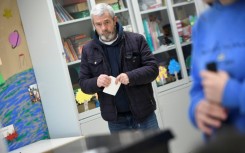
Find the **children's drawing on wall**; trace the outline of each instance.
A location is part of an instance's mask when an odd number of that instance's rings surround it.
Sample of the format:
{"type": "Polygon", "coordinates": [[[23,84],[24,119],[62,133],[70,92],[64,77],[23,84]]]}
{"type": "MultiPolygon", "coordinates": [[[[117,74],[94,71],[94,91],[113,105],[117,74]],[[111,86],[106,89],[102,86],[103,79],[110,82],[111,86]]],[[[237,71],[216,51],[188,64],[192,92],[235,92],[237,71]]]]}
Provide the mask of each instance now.
{"type": "Polygon", "coordinates": [[[31,100],[33,103],[40,102],[41,102],[41,100],[39,92],[37,85],[38,84],[32,84],[34,85],[30,85],[28,89],[31,100]]]}
{"type": "Polygon", "coordinates": [[[12,17],[12,10],[10,9],[4,9],[3,16],[4,17],[8,19],[12,17]]]}
{"type": "Polygon", "coordinates": [[[24,69],[26,65],[26,60],[25,62],[26,58],[25,60],[25,54],[21,53],[20,53],[18,57],[19,63],[19,67],[20,69],[24,69]]]}
{"type": "Polygon", "coordinates": [[[0,130],[2,133],[4,138],[8,141],[14,141],[14,138],[15,140],[18,136],[18,134],[13,125],[12,123],[11,125],[1,128],[0,130]]]}
{"type": "Polygon", "coordinates": [[[10,43],[12,48],[14,49],[18,46],[19,46],[21,42],[21,38],[19,34],[18,30],[14,30],[11,34],[10,32],[9,39],[9,43],[10,43]]]}
{"type": "MultiPolygon", "coordinates": [[[[4,82],[5,82],[2,74],[0,70],[0,86],[4,84],[4,82]]],[[[3,64],[0,56],[0,66],[3,64]]]]}

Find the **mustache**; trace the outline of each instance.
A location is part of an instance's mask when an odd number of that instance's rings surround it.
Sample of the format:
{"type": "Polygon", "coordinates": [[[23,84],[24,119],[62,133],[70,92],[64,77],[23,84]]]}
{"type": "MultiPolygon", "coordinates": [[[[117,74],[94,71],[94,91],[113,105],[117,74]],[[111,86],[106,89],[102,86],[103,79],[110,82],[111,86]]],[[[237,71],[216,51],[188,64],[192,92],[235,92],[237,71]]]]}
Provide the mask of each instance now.
{"type": "Polygon", "coordinates": [[[102,35],[107,34],[112,34],[113,32],[106,30],[101,33],[102,35]]]}

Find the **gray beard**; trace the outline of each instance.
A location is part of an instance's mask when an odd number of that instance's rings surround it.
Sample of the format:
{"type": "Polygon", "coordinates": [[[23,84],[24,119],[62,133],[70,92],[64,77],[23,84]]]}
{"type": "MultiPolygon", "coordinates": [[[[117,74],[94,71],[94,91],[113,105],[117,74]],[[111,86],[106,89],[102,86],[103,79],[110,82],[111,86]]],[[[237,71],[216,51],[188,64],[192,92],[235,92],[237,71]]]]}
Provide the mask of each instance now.
{"type": "Polygon", "coordinates": [[[116,37],[116,32],[112,33],[111,32],[108,36],[100,35],[99,34],[100,39],[106,42],[109,42],[115,39],[116,37]]]}

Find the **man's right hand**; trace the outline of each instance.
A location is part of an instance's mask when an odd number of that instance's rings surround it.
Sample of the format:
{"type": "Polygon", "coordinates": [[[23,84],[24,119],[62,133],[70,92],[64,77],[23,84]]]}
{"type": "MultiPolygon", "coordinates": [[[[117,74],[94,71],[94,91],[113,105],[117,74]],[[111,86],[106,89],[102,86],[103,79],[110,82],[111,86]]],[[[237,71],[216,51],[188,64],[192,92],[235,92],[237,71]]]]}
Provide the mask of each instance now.
{"type": "Polygon", "coordinates": [[[227,118],[227,114],[225,109],[222,106],[215,103],[206,101],[207,100],[203,100],[197,105],[195,115],[197,125],[200,130],[205,133],[209,135],[213,133],[212,132],[213,128],[220,128],[222,125],[222,121],[223,121],[227,118]]]}
{"type": "Polygon", "coordinates": [[[97,82],[97,86],[100,87],[105,87],[109,86],[111,82],[111,79],[108,75],[102,74],[98,77],[97,82]]]}

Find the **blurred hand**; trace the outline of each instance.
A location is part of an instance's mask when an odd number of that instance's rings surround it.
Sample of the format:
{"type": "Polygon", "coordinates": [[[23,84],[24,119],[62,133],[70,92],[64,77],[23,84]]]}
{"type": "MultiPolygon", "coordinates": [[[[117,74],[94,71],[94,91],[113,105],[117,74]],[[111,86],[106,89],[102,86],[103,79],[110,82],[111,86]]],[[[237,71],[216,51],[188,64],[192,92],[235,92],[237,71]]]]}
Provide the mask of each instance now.
{"type": "Polygon", "coordinates": [[[129,84],[129,79],[126,73],[122,73],[116,77],[116,83],[115,81],[116,85],[119,81],[120,82],[125,85],[129,84]]]}
{"type": "Polygon", "coordinates": [[[209,135],[212,133],[212,129],[221,127],[222,121],[223,121],[227,118],[227,114],[225,110],[222,106],[212,102],[209,102],[205,100],[201,100],[197,106],[195,112],[195,117],[198,128],[203,132],[209,135]]]}
{"type": "Polygon", "coordinates": [[[108,75],[102,74],[98,77],[97,82],[97,86],[100,87],[105,87],[109,86],[111,82],[111,79],[108,75]]]}
{"type": "Polygon", "coordinates": [[[202,71],[201,73],[203,89],[204,89],[205,98],[209,101],[215,102],[220,104],[222,100],[222,97],[225,86],[229,78],[228,74],[226,72],[222,71],[216,72],[206,71],[202,71]]]}

